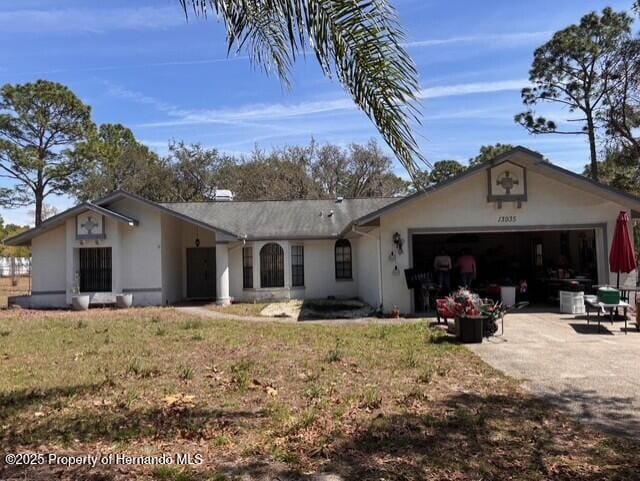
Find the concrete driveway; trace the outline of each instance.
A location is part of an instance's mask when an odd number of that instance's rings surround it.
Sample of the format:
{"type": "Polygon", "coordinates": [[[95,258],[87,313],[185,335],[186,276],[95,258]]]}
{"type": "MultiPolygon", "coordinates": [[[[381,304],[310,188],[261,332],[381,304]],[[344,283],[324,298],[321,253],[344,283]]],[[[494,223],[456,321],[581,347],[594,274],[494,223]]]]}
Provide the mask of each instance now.
{"type": "Polygon", "coordinates": [[[513,377],[524,380],[524,386],[533,392],[547,399],[560,409],[601,430],[640,439],[640,332],[636,331],[635,320],[629,322],[629,330],[625,336],[623,321],[603,322],[600,333],[594,324],[587,326],[586,317],[563,314],[528,312],[508,314],[505,320],[505,333],[503,337],[496,337],[477,345],[469,345],[470,349],[492,366],[513,377]]]}

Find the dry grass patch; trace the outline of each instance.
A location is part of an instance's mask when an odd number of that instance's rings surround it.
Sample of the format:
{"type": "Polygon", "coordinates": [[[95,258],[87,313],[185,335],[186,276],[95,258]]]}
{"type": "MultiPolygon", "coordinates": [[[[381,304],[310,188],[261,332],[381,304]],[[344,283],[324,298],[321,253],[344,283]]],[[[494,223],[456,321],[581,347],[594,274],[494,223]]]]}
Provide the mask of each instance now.
{"type": "Polygon", "coordinates": [[[59,477],[71,479],[242,479],[307,479],[306,472],[332,472],[346,480],[365,479],[410,480],[524,479],[531,480],[626,480],[640,477],[640,463],[635,455],[640,446],[581,428],[520,389],[518,384],[494,371],[463,347],[453,344],[424,324],[382,325],[308,325],[193,319],[170,309],[135,309],[125,312],[93,309],[87,313],[5,313],[0,319],[0,353],[0,441],[4,452],[29,451],[71,453],[120,452],[128,454],[193,453],[205,457],[201,466],[68,468],[41,466],[25,468],[5,467],[0,478],[50,479],[59,477]]]}
{"type": "Polygon", "coordinates": [[[241,316],[252,317],[261,316],[261,311],[271,303],[250,303],[235,303],[225,306],[221,306],[214,304],[208,305],[207,307],[212,310],[229,314],[241,316]]]}

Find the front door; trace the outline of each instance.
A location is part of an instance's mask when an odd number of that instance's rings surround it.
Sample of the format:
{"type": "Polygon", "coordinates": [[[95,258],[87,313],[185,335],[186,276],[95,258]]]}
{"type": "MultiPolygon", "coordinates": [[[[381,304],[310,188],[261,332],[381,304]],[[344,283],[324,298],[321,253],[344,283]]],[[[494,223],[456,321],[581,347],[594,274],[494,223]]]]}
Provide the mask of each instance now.
{"type": "Polygon", "coordinates": [[[216,287],[215,278],[216,274],[215,251],[215,247],[207,248],[187,248],[187,298],[215,298],[216,294],[216,287]]]}

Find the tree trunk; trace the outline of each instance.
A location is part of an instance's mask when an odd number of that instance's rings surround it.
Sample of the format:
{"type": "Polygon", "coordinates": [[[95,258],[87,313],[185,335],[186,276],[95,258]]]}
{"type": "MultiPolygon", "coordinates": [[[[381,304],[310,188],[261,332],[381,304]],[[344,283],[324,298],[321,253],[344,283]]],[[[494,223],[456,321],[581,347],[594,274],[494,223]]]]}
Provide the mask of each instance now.
{"type": "Polygon", "coordinates": [[[597,148],[596,147],[595,129],[593,119],[591,114],[587,114],[587,122],[588,136],[590,152],[591,178],[597,181],[598,179],[597,148]]]}
{"type": "Polygon", "coordinates": [[[42,192],[35,192],[35,226],[38,227],[42,222],[43,197],[42,192]]]}

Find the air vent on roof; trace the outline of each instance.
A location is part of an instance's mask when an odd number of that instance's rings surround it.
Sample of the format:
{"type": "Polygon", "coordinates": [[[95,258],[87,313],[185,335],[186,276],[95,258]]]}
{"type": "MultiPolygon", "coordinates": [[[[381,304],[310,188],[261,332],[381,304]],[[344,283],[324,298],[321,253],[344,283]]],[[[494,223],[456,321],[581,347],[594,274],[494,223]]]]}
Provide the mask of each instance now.
{"type": "Polygon", "coordinates": [[[223,189],[216,189],[214,193],[214,200],[217,201],[232,201],[234,197],[233,193],[229,190],[223,189]]]}

